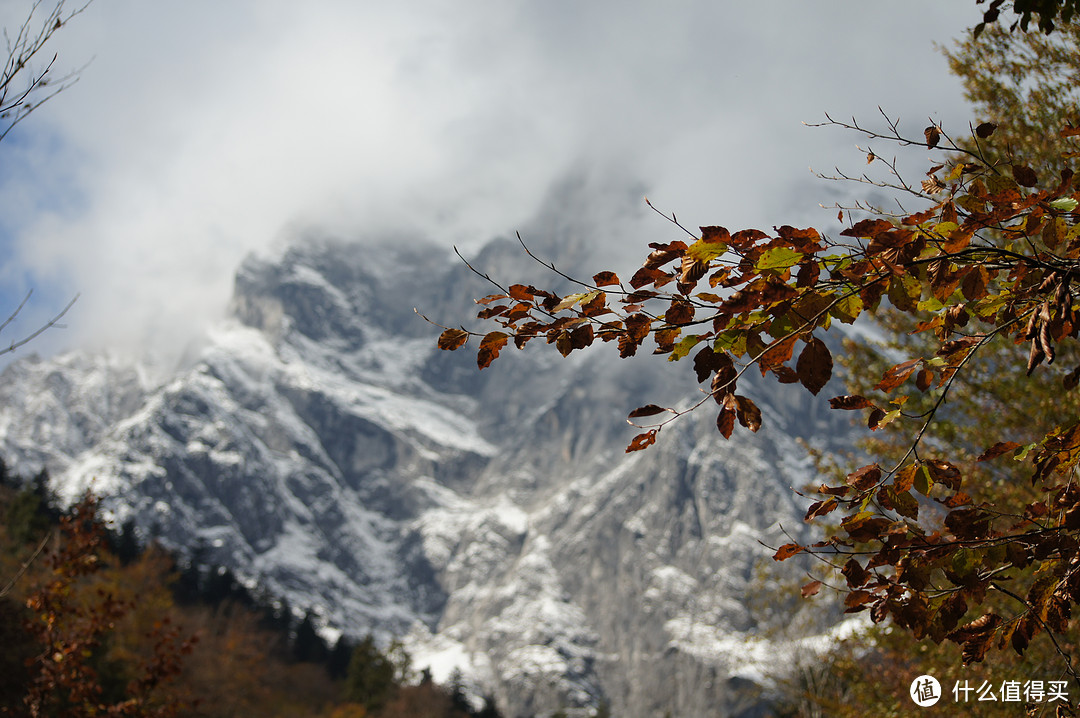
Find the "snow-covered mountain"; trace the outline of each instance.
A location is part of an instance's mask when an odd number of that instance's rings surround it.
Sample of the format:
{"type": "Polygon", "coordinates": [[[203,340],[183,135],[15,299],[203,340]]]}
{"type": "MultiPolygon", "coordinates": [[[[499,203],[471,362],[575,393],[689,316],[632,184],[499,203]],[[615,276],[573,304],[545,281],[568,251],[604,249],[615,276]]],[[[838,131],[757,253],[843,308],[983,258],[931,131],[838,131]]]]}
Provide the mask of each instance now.
{"type": "MultiPolygon", "coordinates": [[[[849,430],[819,402],[793,387],[745,386],[766,415],[763,430],[725,442],[706,411],[666,428],[650,450],[626,455],[626,412],[646,401],[674,403],[694,398],[693,372],[645,358],[623,363],[606,346],[563,360],[550,351],[507,352],[492,368],[478,373],[472,351],[442,352],[434,345],[439,330],[416,316],[413,307],[452,326],[473,317],[473,299],[489,292],[483,280],[443,250],[406,236],[379,244],[323,240],[302,242],[273,260],[251,258],[237,271],[230,318],[209,331],[203,346],[172,372],[149,371],[137,360],[87,352],[14,362],[0,376],[0,453],[19,470],[49,469],[58,492],[70,499],[92,487],[119,518],[133,517],[142,530],[180,548],[202,544],[208,556],[300,606],[315,608],[332,628],[406,637],[418,667],[430,665],[438,678],[458,667],[512,716],[588,708],[605,699],[620,717],[754,715],[760,704],[756,686],[783,645],[768,638],[792,620],[776,581],[788,564],[774,565],[765,547],[802,535],[804,506],[792,491],[812,478],[810,461],[793,436],[822,447],[849,430]]],[[[539,269],[513,242],[497,239],[478,253],[476,266],[508,280],[539,269]]],[[[574,245],[565,235],[543,248],[574,264],[574,245]]]]}

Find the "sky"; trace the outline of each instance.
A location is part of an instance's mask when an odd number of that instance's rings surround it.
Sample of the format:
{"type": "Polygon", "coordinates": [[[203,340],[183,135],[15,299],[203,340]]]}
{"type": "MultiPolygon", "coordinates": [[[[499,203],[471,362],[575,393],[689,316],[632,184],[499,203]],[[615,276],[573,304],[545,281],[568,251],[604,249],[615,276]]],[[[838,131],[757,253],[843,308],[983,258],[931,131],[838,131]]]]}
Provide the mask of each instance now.
{"type": "MultiPolygon", "coordinates": [[[[225,312],[235,269],[249,252],[271,254],[314,233],[357,239],[397,234],[470,247],[530,224],[551,188],[571,176],[588,177],[586,211],[619,213],[610,235],[595,240],[644,257],[646,242],[673,240],[672,227],[646,208],[641,194],[688,226],[719,224],[733,228],[829,224],[837,212],[820,209],[860,189],[815,179],[812,169],[863,171],[866,139],[834,127],[808,128],[829,114],[880,128],[879,106],[917,138],[931,119],[953,132],[965,132],[973,114],[934,43],[948,44],[979,19],[979,8],[970,2],[784,2],[512,0],[377,2],[362,0],[97,0],[53,38],[60,70],[83,67],[79,82],[44,105],[0,144],[0,302],[12,308],[27,289],[36,291],[21,323],[0,335],[3,345],[80,294],[65,326],[32,344],[40,354],[79,345],[176,353],[225,312]],[[629,214],[621,194],[636,192],[629,214]]],[[[0,23],[12,29],[26,16],[30,1],[2,0],[0,23]]],[[[916,168],[928,165],[929,151],[900,151],[916,168]]],[[[895,151],[882,143],[870,143],[881,156],[895,151]]]]}

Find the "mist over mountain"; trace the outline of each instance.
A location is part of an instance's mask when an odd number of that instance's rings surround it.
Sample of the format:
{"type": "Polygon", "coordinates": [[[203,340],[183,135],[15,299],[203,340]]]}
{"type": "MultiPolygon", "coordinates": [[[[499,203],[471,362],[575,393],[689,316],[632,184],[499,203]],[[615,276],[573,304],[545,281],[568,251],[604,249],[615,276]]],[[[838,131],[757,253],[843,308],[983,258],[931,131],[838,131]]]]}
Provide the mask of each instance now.
{"type": "MultiPolygon", "coordinates": [[[[563,360],[552,352],[512,350],[482,373],[472,351],[442,352],[434,345],[439,329],[417,317],[414,307],[444,325],[469,324],[477,298],[494,289],[449,252],[415,235],[363,241],[310,237],[272,258],[251,256],[237,270],[229,313],[178,366],[166,368],[115,354],[82,352],[18,360],[0,374],[0,453],[21,472],[49,469],[55,491],[70,500],[89,489],[107,497],[106,506],[118,520],[133,518],[144,537],[201,554],[298,607],[314,609],[331,630],[405,638],[418,668],[428,666],[443,680],[458,668],[470,684],[492,693],[506,715],[542,715],[560,708],[585,710],[606,699],[617,716],[757,715],[766,674],[825,624],[792,629],[799,606],[780,590],[780,581],[798,576],[794,562],[774,565],[765,546],[806,537],[805,506],[793,490],[813,478],[811,462],[797,439],[826,450],[851,430],[821,399],[747,378],[744,389],[763,410],[764,427],[724,442],[706,410],[667,427],[650,450],[626,455],[626,412],[646,401],[674,405],[699,398],[691,373],[647,358],[622,363],[609,345],[563,360]]],[[[596,225],[574,220],[572,185],[524,233],[536,254],[567,268],[588,265],[596,225]]],[[[559,279],[528,257],[515,238],[496,238],[469,256],[475,268],[501,280],[549,284],[559,279]]]]}

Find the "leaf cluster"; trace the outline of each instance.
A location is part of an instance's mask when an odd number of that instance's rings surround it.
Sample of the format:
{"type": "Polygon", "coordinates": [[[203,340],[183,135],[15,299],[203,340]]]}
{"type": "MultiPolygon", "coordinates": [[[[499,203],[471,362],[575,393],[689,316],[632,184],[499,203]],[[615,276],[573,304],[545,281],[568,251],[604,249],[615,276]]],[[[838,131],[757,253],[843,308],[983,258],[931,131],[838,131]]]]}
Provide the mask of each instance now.
{"type": "MultiPolygon", "coordinates": [[[[805,517],[807,522],[835,514],[840,521],[827,539],[810,545],[786,544],[775,551],[777,561],[806,551],[835,565],[845,580],[847,612],[867,611],[875,622],[889,618],[916,636],[959,643],[965,663],[980,661],[992,647],[1009,647],[1021,654],[1036,634],[1064,632],[1080,595],[1080,492],[1073,479],[1080,457],[1080,420],[1062,415],[1058,424],[1022,442],[1005,435],[995,436],[976,452],[977,463],[1005,465],[1012,481],[1027,483],[1035,497],[1023,505],[997,504],[969,486],[971,462],[934,438],[933,427],[959,377],[1002,345],[1024,349],[1019,365],[998,365],[995,370],[1025,379],[1070,351],[1080,333],[1080,228],[1076,213],[1080,196],[1069,168],[1051,176],[1018,162],[1004,164],[980,149],[991,141],[997,125],[986,122],[973,130],[970,147],[940,146],[945,134],[934,124],[920,141],[896,136],[900,143],[953,152],[930,170],[918,193],[926,209],[894,218],[873,217],[852,223],[835,240],[815,230],[780,225],[769,232],[707,226],[681,240],[654,244],[640,268],[625,282],[611,271],[599,272],[565,296],[529,285],[509,285],[482,299],[479,317],[498,326],[487,333],[447,327],[438,340],[442,349],[459,349],[473,336],[479,338],[478,366],[488,367],[512,339],[518,349],[537,339],[566,356],[600,341],[614,343],[625,360],[647,345],[671,361],[687,360],[702,388],[702,399],[684,409],[648,404],[632,411],[628,419],[643,430],[630,441],[627,452],[651,446],[665,425],[712,402],[718,431],[727,439],[740,427],[753,432],[762,426],[762,411],[738,388],[746,371],[819,394],[834,374],[834,356],[823,336],[837,324],[850,325],[863,316],[903,316],[925,352],[885,366],[869,391],[832,397],[832,409],[860,414],[867,429],[906,431],[906,449],[845,474],[841,481],[820,485],[805,517]],[[985,603],[988,590],[1010,597],[1018,609],[1005,615],[990,610],[963,624],[965,616],[985,603]]],[[[1061,393],[1075,390],[1080,381],[1080,365],[1059,376],[1061,393]]],[[[821,587],[816,581],[803,590],[809,596],[821,587]]],[[[1062,137],[1080,132],[1065,125],[1062,137]]]]}

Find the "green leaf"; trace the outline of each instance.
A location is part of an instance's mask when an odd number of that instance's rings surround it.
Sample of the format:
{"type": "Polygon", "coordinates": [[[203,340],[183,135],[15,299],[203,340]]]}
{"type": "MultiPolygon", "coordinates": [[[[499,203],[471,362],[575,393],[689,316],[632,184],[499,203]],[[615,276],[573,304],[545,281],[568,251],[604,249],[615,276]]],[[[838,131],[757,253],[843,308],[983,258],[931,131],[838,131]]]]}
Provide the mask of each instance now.
{"type": "Polygon", "coordinates": [[[852,324],[863,310],[863,301],[859,295],[853,294],[842,299],[832,308],[831,314],[843,323],[848,324],[852,324]]]}
{"type": "Polygon", "coordinates": [[[872,417],[870,426],[868,427],[872,430],[877,430],[891,423],[901,416],[901,409],[896,409],[882,414],[875,422],[872,417]]]}
{"type": "Polygon", "coordinates": [[[756,265],[756,270],[760,271],[788,269],[798,263],[803,258],[803,254],[786,247],[777,247],[763,252],[756,265]]]}
{"type": "Polygon", "coordinates": [[[677,361],[687,356],[692,349],[702,340],[703,335],[690,335],[685,337],[676,344],[668,357],[668,361],[677,361]]]}
{"type": "Polygon", "coordinates": [[[567,309],[579,303],[585,304],[599,296],[600,290],[593,290],[585,293],[576,293],[570,294],[565,297],[550,310],[554,313],[567,309]]]}
{"type": "Polygon", "coordinates": [[[747,344],[746,332],[742,331],[729,331],[718,335],[713,344],[713,350],[719,352],[726,351],[736,356],[740,357],[746,354],[747,344]]]}
{"type": "Polygon", "coordinates": [[[919,302],[917,306],[918,311],[922,311],[932,313],[940,311],[944,306],[944,304],[936,298],[931,296],[924,300],[919,302]]]}
{"type": "Polygon", "coordinates": [[[913,488],[921,494],[928,496],[933,485],[933,481],[926,466],[923,464],[915,474],[914,479],[913,488]]]}
{"type": "Polygon", "coordinates": [[[1080,204],[1076,199],[1065,197],[1049,202],[1049,206],[1053,209],[1059,211],[1070,212],[1076,209],[1080,204]]]}
{"type": "Polygon", "coordinates": [[[686,251],[686,255],[699,262],[706,263],[727,251],[727,245],[716,242],[707,242],[702,240],[698,240],[690,245],[686,251]]]}

